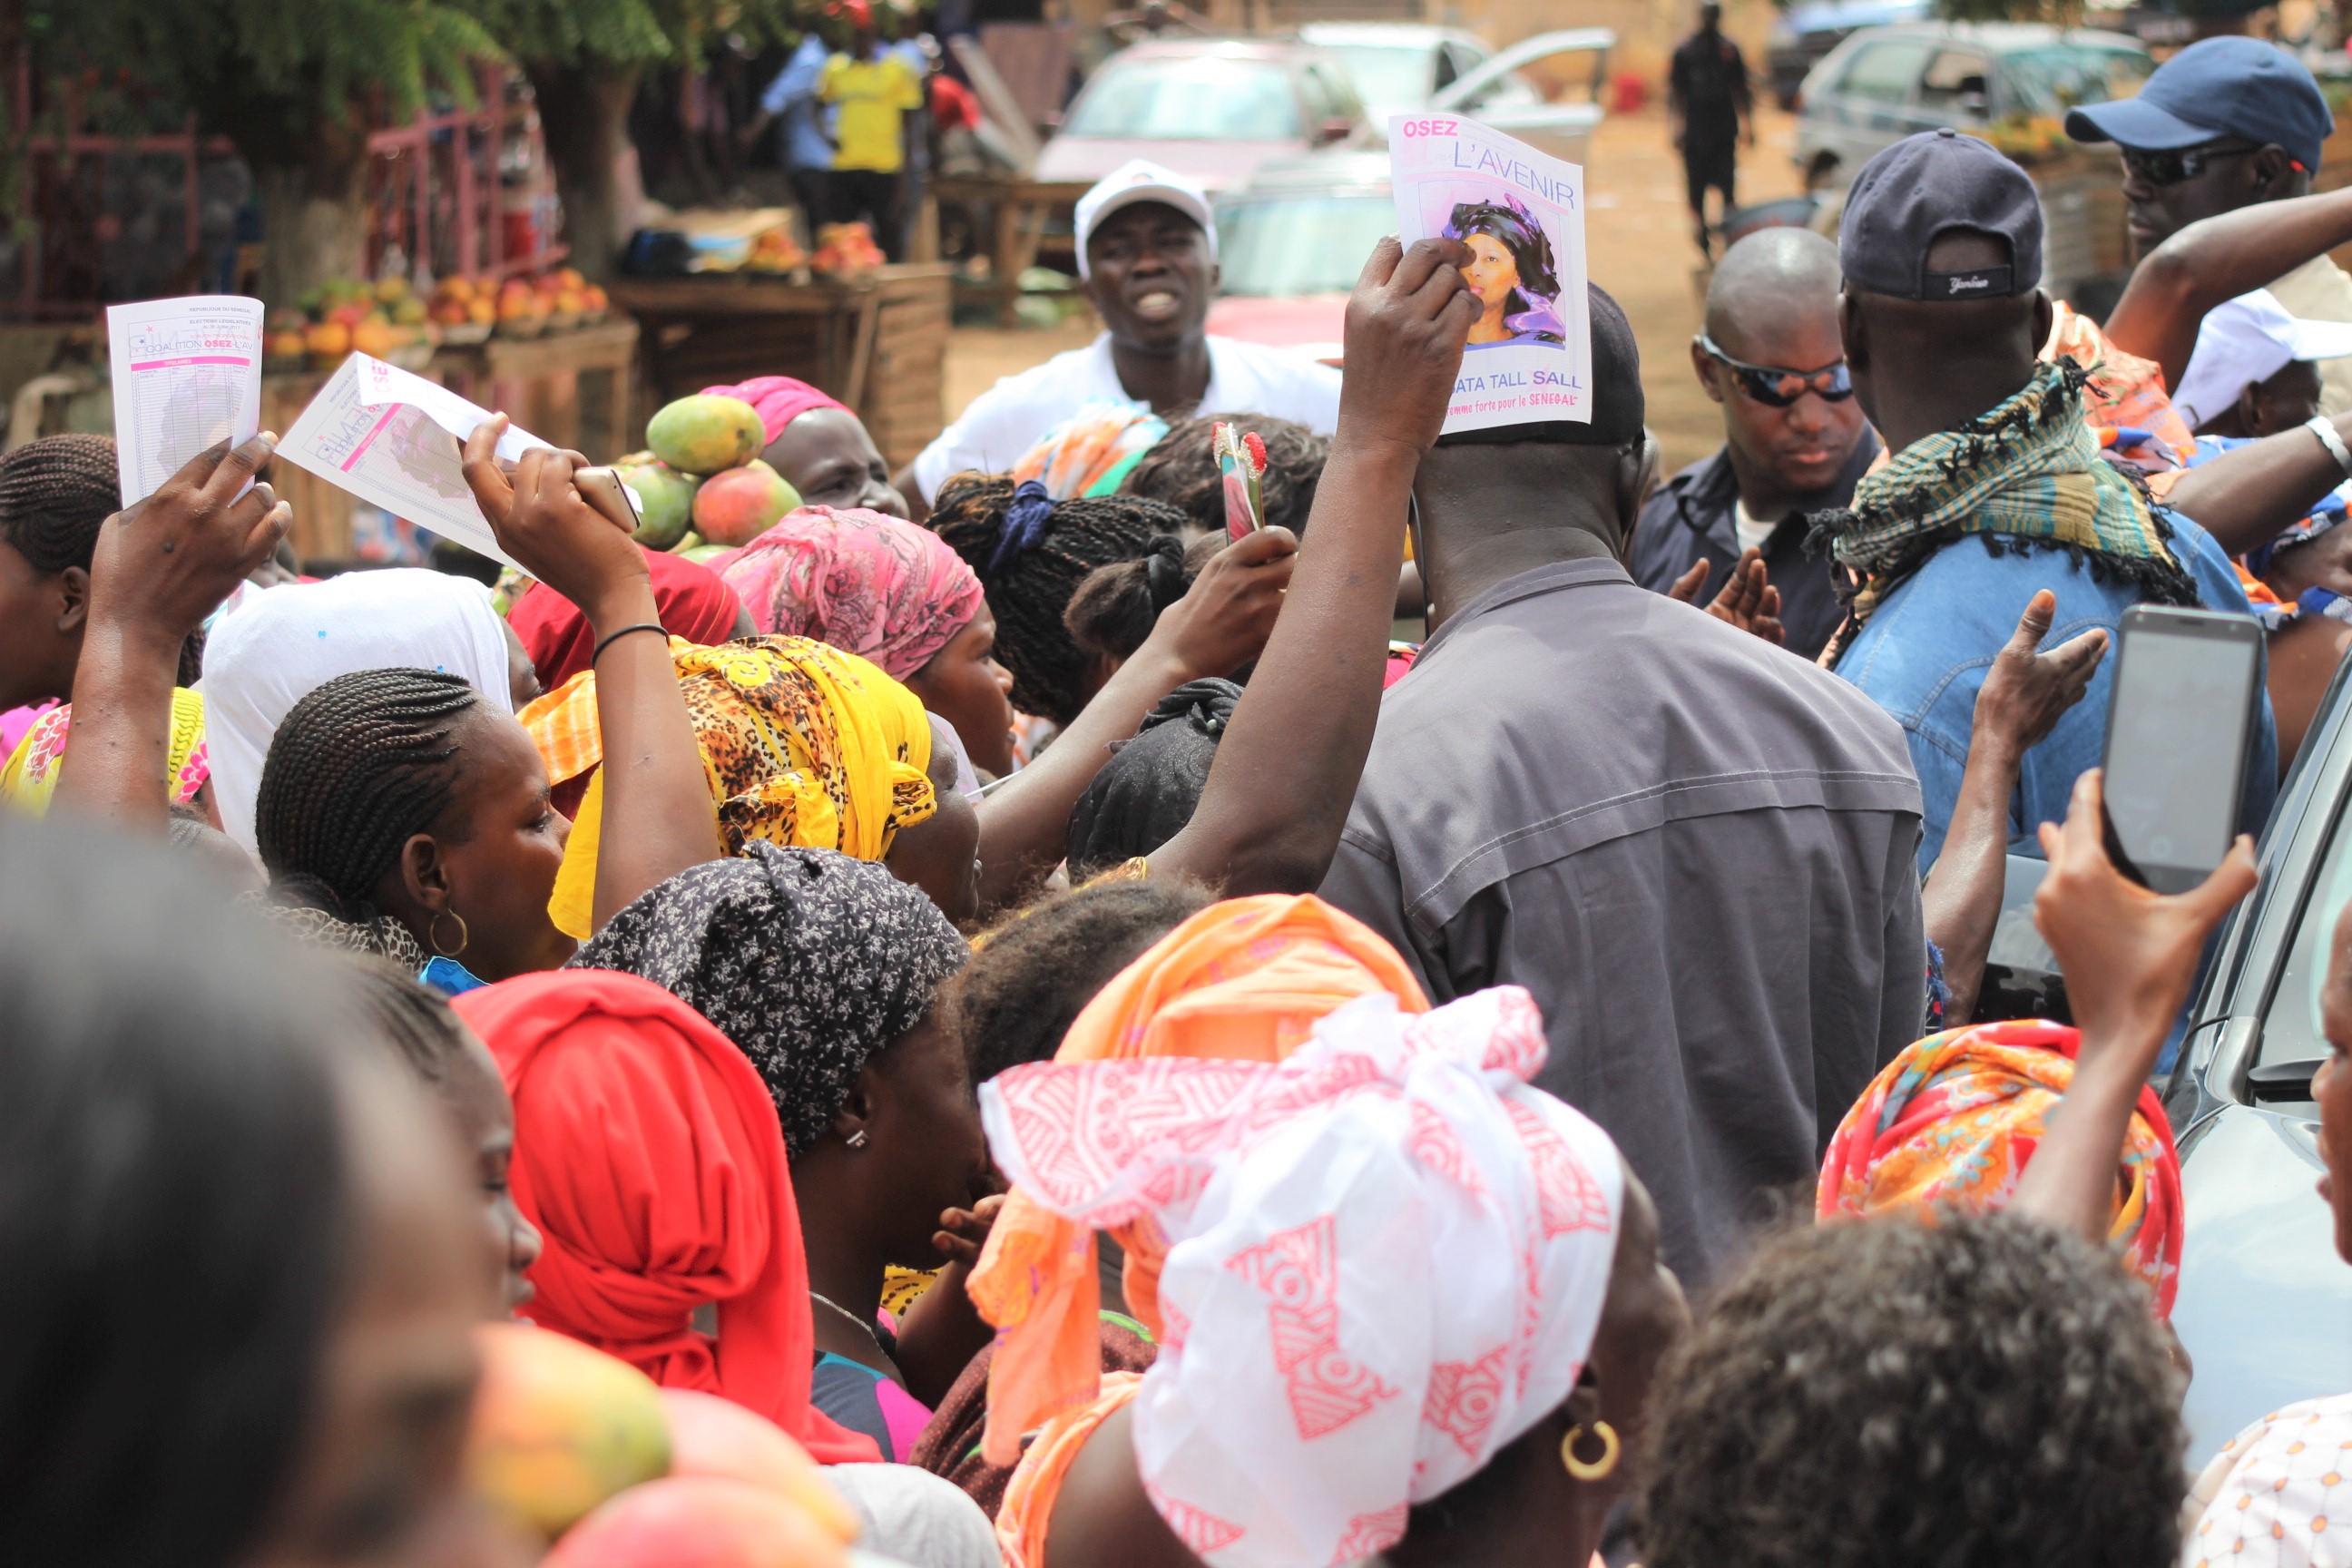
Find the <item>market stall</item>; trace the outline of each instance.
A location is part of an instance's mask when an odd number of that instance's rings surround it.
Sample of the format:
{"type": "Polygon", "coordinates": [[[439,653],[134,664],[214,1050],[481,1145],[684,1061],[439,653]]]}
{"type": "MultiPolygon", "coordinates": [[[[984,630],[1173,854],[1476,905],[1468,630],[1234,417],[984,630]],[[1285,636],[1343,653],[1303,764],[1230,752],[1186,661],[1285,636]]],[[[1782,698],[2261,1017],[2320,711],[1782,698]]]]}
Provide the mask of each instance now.
{"type": "Polygon", "coordinates": [[[1017,177],[942,176],[932,181],[932,197],[942,206],[961,206],[973,217],[973,234],[987,237],[991,275],[985,283],[965,283],[961,286],[992,299],[1003,325],[1017,325],[1015,305],[1022,292],[1021,275],[1036,263],[1049,222],[1057,216],[1067,216],[1090,185],[1087,182],[1044,181],[1017,177]]]}
{"type": "Polygon", "coordinates": [[[943,399],[951,268],[943,264],[887,265],[855,278],[797,280],[743,272],[667,279],[618,279],[609,287],[614,307],[637,319],[643,329],[640,414],[708,386],[767,374],[793,375],[810,382],[856,409],[893,468],[911,460],[943,427],[943,399]]]}

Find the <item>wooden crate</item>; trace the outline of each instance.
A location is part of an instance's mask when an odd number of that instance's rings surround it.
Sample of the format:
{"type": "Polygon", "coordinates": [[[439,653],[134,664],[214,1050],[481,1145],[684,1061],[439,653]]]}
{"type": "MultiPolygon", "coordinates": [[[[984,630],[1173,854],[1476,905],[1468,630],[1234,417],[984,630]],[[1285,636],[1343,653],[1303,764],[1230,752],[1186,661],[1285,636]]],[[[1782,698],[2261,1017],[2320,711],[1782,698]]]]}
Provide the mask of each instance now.
{"type": "Polygon", "coordinates": [[[493,336],[478,346],[445,347],[433,361],[446,383],[479,405],[506,411],[524,428],[558,447],[578,450],[596,462],[607,461],[635,449],[637,430],[630,418],[639,323],[624,316],[594,325],[525,340],[493,336]]]}
{"type": "Polygon", "coordinates": [[[951,268],[938,263],[887,266],[863,280],[798,282],[739,274],[667,279],[621,279],[610,287],[614,303],[640,321],[641,400],[634,430],[660,405],[712,385],[777,374],[804,380],[855,407],[893,468],[910,461],[944,426],[944,378],[951,268]]]}

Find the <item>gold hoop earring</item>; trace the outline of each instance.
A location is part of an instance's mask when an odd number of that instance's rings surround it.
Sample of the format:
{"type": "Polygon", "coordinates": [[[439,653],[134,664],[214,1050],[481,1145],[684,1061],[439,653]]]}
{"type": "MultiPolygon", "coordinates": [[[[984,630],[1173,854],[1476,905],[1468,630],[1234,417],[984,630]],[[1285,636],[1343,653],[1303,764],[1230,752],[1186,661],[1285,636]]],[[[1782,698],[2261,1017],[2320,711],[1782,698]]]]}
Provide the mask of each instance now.
{"type": "Polygon", "coordinates": [[[1572,1478],[1584,1482],[1600,1481],[1613,1473],[1621,1458],[1621,1441],[1614,1428],[1606,1421],[1595,1420],[1590,1429],[1602,1442],[1602,1453],[1597,1460],[1590,1461],[1580,1460],[1574,1450],[1578,1438],[1588,1430],[1581,1423],[1572,1426],[1560,1444],[1560,1458],[1565,1469],[1572,1478]]]}
{"type": "Polygon", "coordinates": [[[454,960],[465,952],[469,943],[469,931],[464,919],[453,910],[445,909],[436,914],[428,926],[428,941],[436,954],[454,960]],[[438,924],[443,918],[455,919],[459,928],[459,936],[454,948],[444,947],[438,934],[438,924]]]}

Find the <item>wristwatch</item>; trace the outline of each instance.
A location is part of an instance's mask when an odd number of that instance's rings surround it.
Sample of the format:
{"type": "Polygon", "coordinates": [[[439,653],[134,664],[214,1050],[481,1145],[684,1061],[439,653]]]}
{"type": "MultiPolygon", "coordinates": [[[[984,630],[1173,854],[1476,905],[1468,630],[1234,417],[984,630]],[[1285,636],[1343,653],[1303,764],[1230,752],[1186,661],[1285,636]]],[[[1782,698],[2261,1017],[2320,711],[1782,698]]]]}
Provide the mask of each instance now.
{"type": "Polygon", "coordinates": [[[2331,419],[2324,415],[2315,415],[2303,426],[2314,433],[2331,455],[2347,479],[2352,479],[2352,451],[2337,433],[2331,419]]]}

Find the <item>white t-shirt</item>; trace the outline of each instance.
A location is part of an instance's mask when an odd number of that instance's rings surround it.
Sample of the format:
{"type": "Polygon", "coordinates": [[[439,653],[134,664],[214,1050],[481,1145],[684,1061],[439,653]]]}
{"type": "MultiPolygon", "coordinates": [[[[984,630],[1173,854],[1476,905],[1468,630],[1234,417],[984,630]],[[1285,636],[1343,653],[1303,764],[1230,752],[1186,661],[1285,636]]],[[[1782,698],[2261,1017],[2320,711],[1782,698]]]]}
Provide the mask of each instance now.
{"type": "MultiPolygon", "coordinates": [[[[927,500],[934,499],[946,478],[969,469],[998,473],[1009,469],[1046,432],[1089,403],[1134,401],[1118,380],[1107,331],[1087,347],[1066,352],[1032,369],[1001,379],[973,403],[914,460],[914,478],[927,500]]],[[[1199,406],[1200,413],[1263,413],[1303,424],[1320,436],[1334,432],[1340,384],[1339,372],[1294,353],[1228,338],[1210,335],[1211,379],[1199,406]]]]}
{"type": "Polygon", "coordinates": [[[1774,521],[1757,521],[1747,510],[1743,500],[1736,498],[1733,520],[1736,536],[1742,552],[1749,549],[1761,550],[1779,524],[1774,521]]]}

